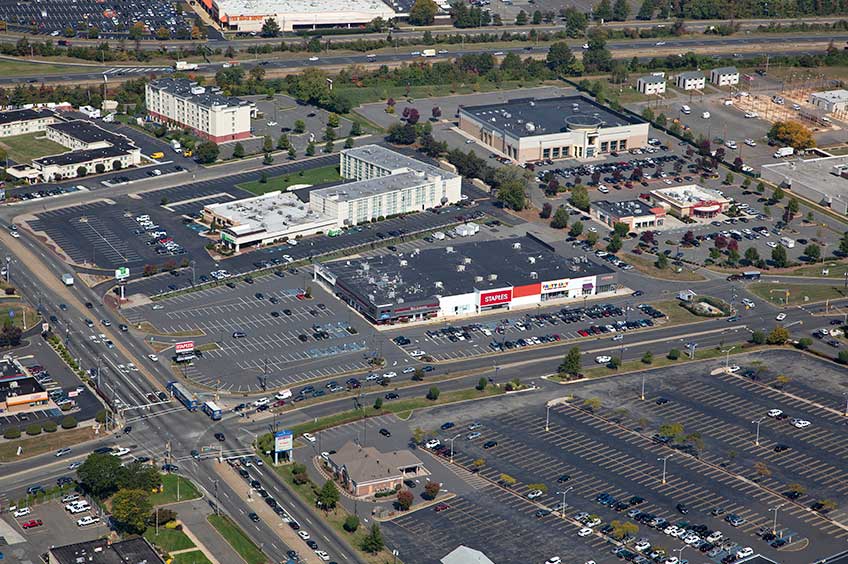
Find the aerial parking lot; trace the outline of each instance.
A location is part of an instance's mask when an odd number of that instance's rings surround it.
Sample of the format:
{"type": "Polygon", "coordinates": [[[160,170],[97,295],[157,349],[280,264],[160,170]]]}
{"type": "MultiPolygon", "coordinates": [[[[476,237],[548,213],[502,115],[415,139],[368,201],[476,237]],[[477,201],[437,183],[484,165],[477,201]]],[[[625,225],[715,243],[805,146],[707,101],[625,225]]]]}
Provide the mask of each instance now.
{"type": "Polygon", "coordinates": [[[391,540],[416,547],[412,554],[428,554],[445,545],[464,544],[491,553],[509,554],[519,546],[528,560],[542,562],[557,555],[570,562],[616,562],[616,557],[645,564],[662,554],[690,561],[731,563],[747,554],[759,553],[780,562],[805,563],[839,552],[848,536],[848,476],[845,471],[848,451],[845,441],[844,380],[834,365],[790,351],[772,351],[734,358],[733,374],[709,375],[723,363],[717,361],[645,372],[645,400],[641,399],[642,374],[565,386],[538,396],[532,409],[525,398],[513,405],[498,398],[498,410],[471,406],[460,415],[439,409],[414,422],[441,440],[434,448],[449,463],[448,440],[455,436],[453,463],[488,480],[486,488],[451,500],[444,512],[422,511],[395,519],[386,529],[391,540]],[[623,543],[611,539],[623,535],[623,543]]]}

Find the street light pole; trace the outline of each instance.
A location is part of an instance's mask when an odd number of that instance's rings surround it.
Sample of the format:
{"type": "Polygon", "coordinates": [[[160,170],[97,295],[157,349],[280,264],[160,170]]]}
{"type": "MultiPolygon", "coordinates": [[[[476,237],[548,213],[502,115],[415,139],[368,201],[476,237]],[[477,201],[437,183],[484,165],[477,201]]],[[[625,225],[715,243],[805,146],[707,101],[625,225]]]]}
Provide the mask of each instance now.
{"type": "Polygon", "coordinates": [[[765,420],[765,417],[761,417],[760,419],[752,421],[752,423],[756,424],[756,433],[755,446],[759,446],[760,444],[760,427],[761,423],[765,420]]]}
{"type": "Polygon", "coordinates": [[[773,511],[774,513],[774,518],[773,523],[772,534],[776,535],[778,512],[784,505],[785,504],[781,504],[769,509],[769,511],[773,511]]]}
{"type": "Polygon", "coordinates": [[[727,372],[729,369],[729,356],[730,352],[736,348],[738,347],[734,346],[724,351],[726,354],[725,371],[727,372]]]}
{"type": "Polygon", "coordinates": [[[848,417],[848,392],[844,392],[843,395],[845,396],[846,400],[845,409],[843,415],[847,417],[848,417]]]}
{"type": "Polygon", "coordinates": [[[643,374],[641,384],[641,394],[640,396],[642,401],[646,400],[645,399],[645,377],[643,374]]]}
{"type": "Polygon", "coordinates": [[[566,505],[565,498],[566,494],[571,491],[575,487],[571,486],[562,491],[558,491],[557,494],[561,494],[562,496],[562,504],[560,512],[562,517],[565,518],[565,509],[566,505]]]}
{"type": "Polygon", "coordinates": [[[549,430],[549,426],[550,412],[551,406],[549,402],[546,406],[546,416],[545,431],[548,432],[549,430]]]}
{"type": "Polygon", "coordinates": [[[450,461],[451,465],[453,462],[454,446],[454,442],[460,435],[461,437],[461,433],[459,433],[452,438],[446,440],[449,440],[451,445],[450,456],[450,461]]]}
{"type": "Polygon", "coordinates": [[[658,460],[662,460],[663,464],[662,479],[661,483],[664,485],[667,483],[667,461],[671,456],[671,454],[668,455],[664,457],[656,459],[658,460]]]}

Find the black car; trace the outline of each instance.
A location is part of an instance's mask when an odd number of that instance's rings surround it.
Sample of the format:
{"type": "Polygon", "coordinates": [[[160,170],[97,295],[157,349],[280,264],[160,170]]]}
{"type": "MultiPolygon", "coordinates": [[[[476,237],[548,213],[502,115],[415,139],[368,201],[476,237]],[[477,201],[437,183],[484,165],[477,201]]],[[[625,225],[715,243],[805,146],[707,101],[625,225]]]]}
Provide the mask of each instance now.
{"type": "Polygon", "coordinates": [[[60,487],[74,483],[73,479],[67,476],[62,476],[57,479],[57,485],[60,487]]]}
{"type": "Polygon", "coordinates": [[[658,405],[663,405],[669,403],[669,400],[666,398],[661,398],[663,397],[659,398],[658,398],[655,403],[658,405]]]}
{"type": "Polygon", "coordinates": [[[254,522],[259,522],[260,520],[260,518],[256,513],[252,512],[248,514],[249,519],[254,522]]]}
{"type": "Polygon", "coordinates": [[[214,436],[217,440],[221,442],[225,441],[225,436],[224,434],[220,432],[216,432],[214,435],[214,436]]]}
{"type": "Polygon", "coordinates": [[[391,433],[388,429],[384,428],[381,428],[378,433],[386,437],[391,437],[391,433]]]}
{"type": "Polygon", "coordinates": [[[686,505],[682,503],[678,503],[676,506],[677,511],[681,513],[682,514],[687,514],[689,510],[688,509],[686,505]]]}
{"type": "Polygon", "coordinates": [[[292,311],[289,309],[284,309],[283,312],[283,314],[287,316],[291,316],[292,315],[292,311]]]}
{"type": "Polygon", "coordinates": [[[483,444],[483,448],[488,450],[497,446],[497,441],[491,440],[483,444]]]}
{"type": "Polygon", "coordinates": [[[441,425],[441,427],[442,430],[448,430],[454,427],[455,425],[455,423],[451,422],[447,422],[441,425]]]}
{"type": "Polygon", "coordinates": [[[318,550],[318,544],[314,540],[310,539],[306,541],[305,541],[307,545],[310,549],[314,550],[318,550]]]}
{"type": "Polygon", "coordinates": [[[280,317],[280,313],[277,311],[271,311],[270,313],[271,317],[275,318],[279,318],[280,317]]]}
{"type": "Polygon", "coordinates": [[[88,309],[93,309],[94,306],[93,305],[91,302],[85,302],[85,307],[88,309]]]}
{"type": "Polygon", "coordinates": [[[557,483],[564,483],[570,480],[571,476],[567,474],[563,474],[557,478],[557,483]]]}
{"type": "Polygon", "coordinates": [[[786,451],[790,449],[791,448],[787,445],[783,444],[779,444],[774,447],[774,452],[778,453],[786,451]]]}
{"type": "Polygon", "coordinates": [[[128,425],[123,428],[123,432],[124,434],[128,434],[132,432],[132,426],[130,425],[128,425]]]}
{"type": "Polygon", "coordinates": [[[391,392],[384,395],[385,399],[388,400],[398,399],[399,397],[399,395],[397,393],[391,392]]]}
{"type": "Polygon", "coordinates": [[[162,470],[170,473],[177,472],[180,468],[176,465],[167,463],[162,466],[162,470]]]}
{"type": "Polygon", "coordinates": [[[258,292],[254,294],[254,295],[256,299],[260,300],[264,299],[264,294],[260,292],[258,292]]]}

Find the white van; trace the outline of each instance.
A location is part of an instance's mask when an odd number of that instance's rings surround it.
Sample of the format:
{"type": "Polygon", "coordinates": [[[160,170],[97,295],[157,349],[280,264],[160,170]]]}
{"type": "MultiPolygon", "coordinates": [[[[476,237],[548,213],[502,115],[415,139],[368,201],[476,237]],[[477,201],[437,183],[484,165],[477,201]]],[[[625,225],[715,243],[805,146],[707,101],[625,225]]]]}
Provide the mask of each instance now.
{"type": "Polygon", "coordinates": [[[796,242],[792,239],[787,237],[781,237],[779,241],[781,245],[789,249],[794,248],[796,242]]]}
{"type": "Polygon", "coordinates": [[[275,399],[280,400],[284,400],[292,397],[292,393],[290,389],[284,389],[279,392],[275,395],[275,399]]]}
{"type": "Polygon", "coordinates": [[[681,111],[682,113],[687,115],[691,114],[691,109],[687,104],[686,106],[685,104],[681,106],[681,111]]]}

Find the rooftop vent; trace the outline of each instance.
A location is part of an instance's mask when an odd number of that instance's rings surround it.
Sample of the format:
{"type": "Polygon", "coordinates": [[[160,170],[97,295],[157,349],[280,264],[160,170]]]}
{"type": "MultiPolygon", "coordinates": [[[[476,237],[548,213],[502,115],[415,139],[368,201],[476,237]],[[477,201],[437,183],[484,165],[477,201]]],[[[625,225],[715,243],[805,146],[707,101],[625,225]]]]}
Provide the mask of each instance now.
{"type": "Polygon", "coordinates": [[[513,249],[521,249],[521,243],[519,242],[514,242],[512,246],[513,249]]]}
{"type": "Polygon", "coordinates": [[[465,266],[464,264],[460,264],[456,266],[456,271],[459,272],[464,272],[465,270],[465,266]]]}
{"type": "Polygon", "coordinates": [[[408,265],[408,261],[406,260],[400,260],[399,264],[403,267],[408,265]]]}
{"type": "Polygon", "coordinates": [[[472,259],[470,257],[466,257],[463,259],[463,263],[466,264],[470,264],[472,263],[472,259]]]}
{"type": "Polygon", "coordinates": [[[436,281],[434,284],[435,287],[440,289],[444,288],[443,282],[440,281],[436,281]]]}
{"type": "Polygon", "coordinates": [[[478,275],[474,277],[475,282],[482,282],[484,279],[484,277],[478,275]]]}
{"type": "Polygon", "coordinates": [[[530,274],[530,278],[534,280],[538,279],[538,273],[534,271],[531,271],[530,274]]]}
{"type": "Polygon", "coordinates": [[[446,248],[446,253],[450,254],[455,252],[454,248],[453,246],[449,246],[447,247],[446,248]]]}
{"type": "Polygon", "coordinates": [[[494,281],[497,280],[498,276],[497,274],[489,274],[488,276],[488,280],[490,281],[494,281]]]}
{"type": "Polygon", "coordinates": [[[536,260],[536,258],[532,256],[528,258],[530,264],[535,264],[536,260]]]}

